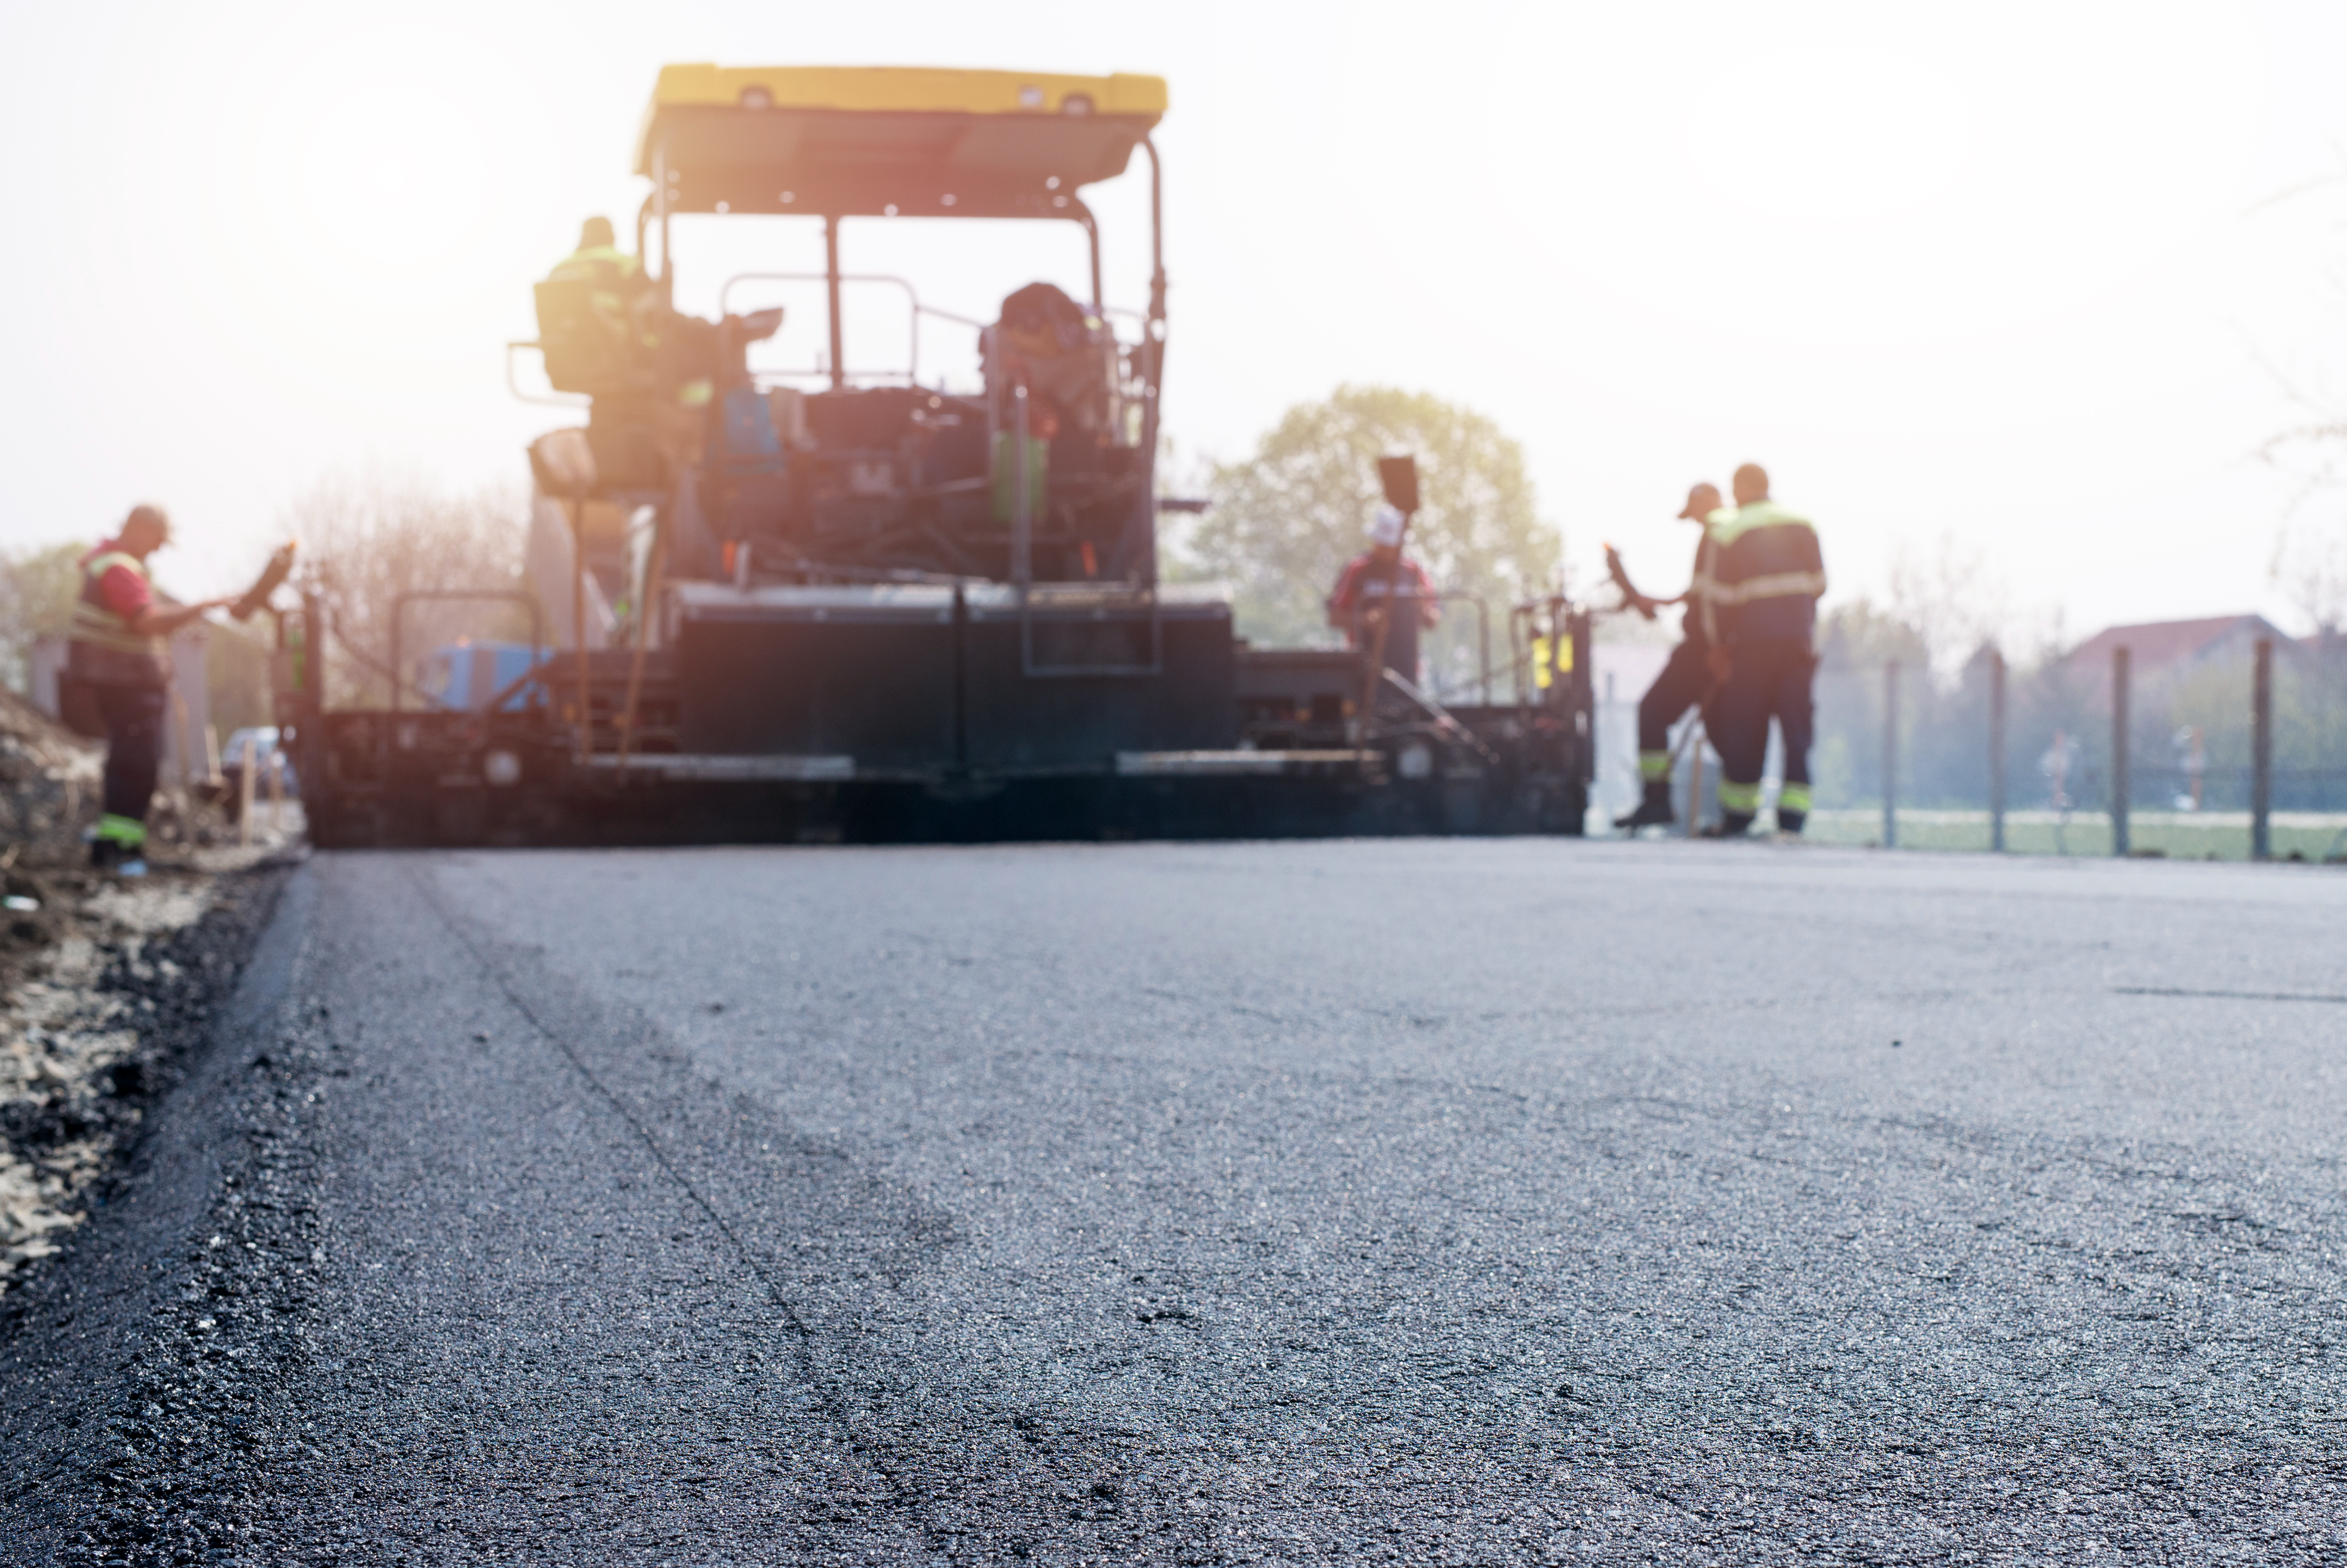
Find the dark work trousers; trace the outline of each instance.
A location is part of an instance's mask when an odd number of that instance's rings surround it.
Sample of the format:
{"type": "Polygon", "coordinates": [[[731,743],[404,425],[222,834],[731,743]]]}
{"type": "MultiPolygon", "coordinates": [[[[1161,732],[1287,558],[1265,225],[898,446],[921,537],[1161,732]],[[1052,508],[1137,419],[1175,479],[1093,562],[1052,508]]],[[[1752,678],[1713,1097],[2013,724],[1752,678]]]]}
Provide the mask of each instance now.
{"type": "Polygon", "coordinates": [[[1783,741],[1785,793],[1806,809],[1813,723],[1811,684],[1815,662],[1809,637],[1739,641],[1731,651],[1731,671],[1715,703],[1718,721],[1712,733],[1725,774],[1719,794],[1723,811],[1756,815],[1771,717],[1777,721],[1783,741]]]}
{"type": "Polygon", "coordinates": [[[104,770],[102,812],[143,823],[157,783],[161,754],[167,688],[163,686],[107,682],[91,686],[107,729],[108,745],[104,770]]]}
{"type": "MultiPolygon", "coordinates": [[[[1712,677],[1708,668],[1708,644],[1699,639],[1690,639],[1678,644],[1639,702],[1637,721],[1641,779],[1659,779],[1669,772],[1669,728],[1692,706],[1703,703],[1706,730],[1710,730],[1712,677]]],[[[1712,737],[1715,748],[1720,743],[1716,733],[1712,737]]]]}

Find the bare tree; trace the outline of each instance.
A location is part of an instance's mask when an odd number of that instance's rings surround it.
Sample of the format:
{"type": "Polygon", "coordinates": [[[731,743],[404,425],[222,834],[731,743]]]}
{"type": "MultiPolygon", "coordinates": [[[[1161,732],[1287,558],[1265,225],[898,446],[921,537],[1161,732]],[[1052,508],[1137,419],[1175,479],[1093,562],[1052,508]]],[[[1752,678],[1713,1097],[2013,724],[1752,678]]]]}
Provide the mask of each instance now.
{"type": "Polygon", "coordinates": [[[1890,610],[1892,619],[1913,630],[1924,644],[1933,678],[1944,687],[1952,683],[1969,661],[1985,644],[1996,642],[2009,618],[2009,589],[1990,567],[1984,549],[1963,542],[1951,533],[1942,533],[1927,550],[1902,543],[1894,559],[1890,579],[1890,610]]]}
{"type": "Polygon", "coordinates": [[[2319,632],[2335,633],[2347,620],[2347,528],[2294,517],[2318,493],[2333,489],[2346,477],[2342,462],[2347,460],[2347,420],[2326,413],[2317,398],[2283,381],[2284,391],[2311,415],[2307,421],[2268,440],[2257,450],[2260,460],[2295,474],[2301,487],[2291,506],[2293,518],[2278,531],[2269,575],[2291,603],[2319,632]]]}
{"type": "Polygon", "coordinates": [[[528,610],[492,600],[400,604],[402,595],[422,591],[514,592],[527,589],[523,563],[527,530],[527,497],[518,487],[496,486],[461,493],[440,492],[416,480],[334,476],[320,482],[287,509],[287,531],[299,538],[328,600],[339,655],[328,659],[330,702],[378,702],[388,698],[395,614],[400,615],[401,679],[413,683],[421,656],[458,638],[527,637],[528,610]]]}
{"type": "Polygon", "coordinates": [[[2285,528],[2278,538],[2270,567],[2271,577],[2296,610],[2321,634],[2335,635],[2347,624],[2347,529],[2301,524],[2285,528]]]}

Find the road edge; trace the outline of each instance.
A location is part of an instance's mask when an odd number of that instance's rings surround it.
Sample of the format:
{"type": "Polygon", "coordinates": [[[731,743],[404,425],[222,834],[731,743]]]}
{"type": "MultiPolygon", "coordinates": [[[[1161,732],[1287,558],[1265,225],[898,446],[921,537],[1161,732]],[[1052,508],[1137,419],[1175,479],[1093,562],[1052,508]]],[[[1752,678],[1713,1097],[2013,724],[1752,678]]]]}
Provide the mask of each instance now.
{"type": "MultiPolygon", "coordinates": [[[[226,1310],[283,1294],[281,1279],[254,1302],[245,1216],[287,1185],[297,1080],[313,1075],[291,1005],[318,894],[316,874],[304,861],[267,894],[274,903],[234,970],[223,1001],[180,1061],[182,1075],[151,1107],[140,1135],[62,1256],[11,1293],[0,1327],[0,1445],[8,1481],[0,1498],[0,1562],[29,1563],[165,1556],[182,1544],[219,1550],[228,1540],[167,1541],[173,1500],[203,1488],[202,1451],[191,1432],[173,1430],[168,1405],[240,1367],[208,1342],[210,1328],[226,1310]]],[[[241,1419],[233,1407],[209,1421],[232,1440],[241,1419]]]]}

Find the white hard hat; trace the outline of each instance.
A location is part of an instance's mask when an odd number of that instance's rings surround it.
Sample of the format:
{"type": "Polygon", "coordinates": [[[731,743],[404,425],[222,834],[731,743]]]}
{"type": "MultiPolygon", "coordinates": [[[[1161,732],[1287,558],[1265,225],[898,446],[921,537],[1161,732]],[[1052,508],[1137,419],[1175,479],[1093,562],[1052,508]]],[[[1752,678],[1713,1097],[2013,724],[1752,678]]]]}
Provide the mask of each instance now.
{"type": "Polygon", "coordinates": [[[1389,504],[1380,504],[1375,511],[1368,531],[1370,538],[1377,547],[1390,548],[1397,547],[1402,542],[1405,526],[1404,513],[1389,504]]]}

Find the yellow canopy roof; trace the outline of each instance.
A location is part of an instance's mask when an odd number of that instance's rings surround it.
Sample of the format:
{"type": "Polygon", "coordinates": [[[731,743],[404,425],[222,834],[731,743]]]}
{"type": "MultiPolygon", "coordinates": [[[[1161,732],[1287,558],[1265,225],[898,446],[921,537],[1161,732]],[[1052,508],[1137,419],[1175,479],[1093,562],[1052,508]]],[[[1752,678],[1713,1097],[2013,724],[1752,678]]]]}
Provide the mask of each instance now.
{"type": "Polygon", "coordinates": [[[661,71],[638,144],[636,172],[665,180],[671,211],[1067,217],[1077,189],[1122,173],[1168,104],[1161,77],[1132,75],[1090,77],[957,69],[671,65],[661,71]]]}

